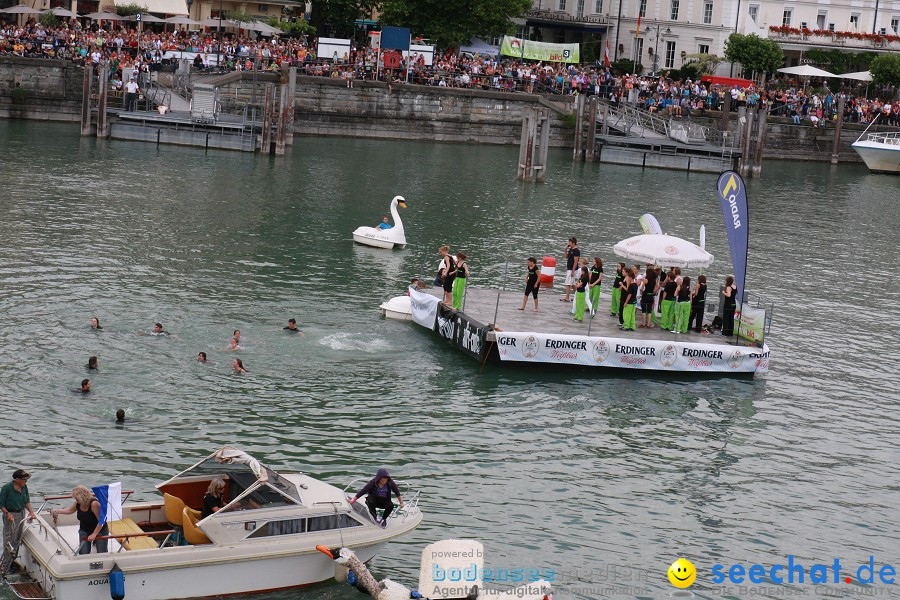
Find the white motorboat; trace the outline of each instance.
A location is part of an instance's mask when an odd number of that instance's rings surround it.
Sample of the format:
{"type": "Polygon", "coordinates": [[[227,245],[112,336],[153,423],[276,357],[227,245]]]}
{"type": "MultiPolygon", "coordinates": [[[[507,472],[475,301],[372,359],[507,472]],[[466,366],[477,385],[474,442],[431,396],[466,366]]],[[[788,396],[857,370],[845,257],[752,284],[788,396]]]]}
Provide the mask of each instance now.
{"type": "Polygon", "coordinates": [[[392,319],[403,320],[412,320],[412,313],[410,299],[409,295],[404,295],[392,298],[382,303],[379,307],[384,317],[392,319]]]}
{"type": "Polygon", "coordinates": [[[54,600],[107,600],[120,594],[123,572],[125,600],[160,600],[241,594],[299,587],[327,580],[336,574],[333,562],[315,549],[317,545],[348,546],[363,560],[370,560],[386,542],[412,531],[424,518],[419,509],[419,493],[398,481],[406,501],[405,509],[393,514],[384,528],[374,522],[362,501],[351,505],[345,494],[354,481],[343,490],[300,473],[277,473],[240,450],[226,446],[157,487],[164,501],[122,503],[122,518],[109,523],[109,552],[78,555],[78,524],[74,515],[60,515],[55,526],[48,510],[55,502],[57,509],[72,504],[71,496],[45,498],[36,520],[26,523],[17,559],[20,573],[9,585],[21,598],[46,598],[54,600]],[[226,482],[223,508],[201,520],[197,510],[212,479],[218,477],[226,482]],[[188,543],[172,543],[181,532],[188,543]]]}
{"type": "Polygon", "coordinates": [[[408,208],[405,199],[401,196],[395,196],[392,200],[390,206],[390,213],[395,225],[388,229],[363,226],[357,228],[352,234],[355,242],[362,244],[379,248],[391,249],[397,246],[406,246],[406,241],[404,227],[397,210],[398,206],[402,208],[408,208]]]}
{"type": "Polygon", "coordinates": [[[875,173],[900,174],[900,132],[869,133],[863,141],[862,137],[852,144],[852,148],[858,153],[865,163],[869,170],[875,173]]]}

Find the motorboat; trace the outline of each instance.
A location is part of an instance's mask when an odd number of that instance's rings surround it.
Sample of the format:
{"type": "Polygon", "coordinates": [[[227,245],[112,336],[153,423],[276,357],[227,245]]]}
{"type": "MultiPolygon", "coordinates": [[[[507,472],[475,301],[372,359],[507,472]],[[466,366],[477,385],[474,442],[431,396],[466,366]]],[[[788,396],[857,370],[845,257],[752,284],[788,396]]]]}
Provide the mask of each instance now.
{"type": "Polygon", "coordinates": [[[406,295],[391,298],[382,303],[379,307],[384,317],[392,319],[403,320],[412,320],[412,314],[410,296],[406,295]]]}
{"type": "Polygon", "coordinates": [[[366,245],[386,249],[391,249],[397,246],[406,246],[406,240],[403,224],[397,210],[398,206],[402,208],[407,208],[406,202],[403,196],[395,196],[390,203],[389,211],[393,220],[394,224],[391,228],[385,229],[363,226],[357,228],[352,234],[355,242],[366,245]]]}
{"type": "Polygon", "coordinates": [[[48,508],[72,505],[71,496],[45,497],[34,521],[26,521],[16,560],[20,573],[8,582],[20,598],[63,600],[123,600],[161,600],[242,594],[301,587],[332,578],[336,570],[332,561],[315,549],[319,545],[350,547],[363,560],[370,560],[387,542],[411,532],[422,520],[418,492],[397,480],[406,500],[404,508],[392,514],[385,528],[375,523],[363,502],[349,503],[347,493],[369,479],[356,479],[343,489],[301,473],[276,472],[241,450],[227,445],[156,487],[163,501],[129,502],[130,492],[122,492],[121,518],[109,522],[109,552],[77,555],[79,528],[75,515],[59,515],[55,524],[48,508]],[[199,510],[205,493],[214,477],[225,480],[224,507],[203,519],[199,510]]]}
{"type": "Polygon", "coordinates": [[[863,141],[862,136],[851,146],[863,160],[871,172],[875,173],[900,174],[900,132],[883,132],[881,133],[868,133],[863,141]]]}

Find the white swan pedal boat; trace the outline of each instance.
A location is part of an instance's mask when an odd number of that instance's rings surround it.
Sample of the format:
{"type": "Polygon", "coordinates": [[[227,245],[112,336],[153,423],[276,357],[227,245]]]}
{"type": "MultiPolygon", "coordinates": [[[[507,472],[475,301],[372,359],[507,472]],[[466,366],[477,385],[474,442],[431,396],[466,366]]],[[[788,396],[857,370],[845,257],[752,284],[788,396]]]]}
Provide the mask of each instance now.
{"type": "Polygon", "coordinates": [[[404,509],[392,515],[385,529],[374,523],[362,501],[350,506],[346,495],[349,485],[343,490],[300,473],[278,473],[236,448],[226,446],[157,487],[165,500],[152,502],[123,502],[121,519],[110,523],[109,552],[78,555],[78,524],[74,515],[58,515],[58,526],[54,526],[49,509],[72,505],[71,497],[45,498],[35,521],[26,523],[17,557],[18,575],[10,575],[10,587],[21,597],[60,600],[108,600],[122,578],[114,568],[124,573],[124,600],[163,600],[253,593],[304,586],[333,578],[336,570],[331,560],[315,549],[317,545],[348,546],[364,561],[370,560],[385,543],[412,531],[424,518],[419,509],[419,493],[398,481],[407,503],[404,509]],[[223,508],[204,519],[194,522],[209,484],[217,476],[226,482],[223,508]],[[188,545],[170,545],[175,538],[177,517],[183,517],[181,526],[188,545]]]}
{"type": "Polygon", "coordinates": [[[397,207],[407,208],[405,199],[401,196],[395,196],[390,203],[389,211],[393,220],[394,224],[391,228],[385,229],[363,226],[357,228],[352,234],[354,241],[358,243],[379,248],[387,249],[391,249],[395,246],[406,246],[406,241],[404,227],[401,219],[397,211],[397,207]]]}

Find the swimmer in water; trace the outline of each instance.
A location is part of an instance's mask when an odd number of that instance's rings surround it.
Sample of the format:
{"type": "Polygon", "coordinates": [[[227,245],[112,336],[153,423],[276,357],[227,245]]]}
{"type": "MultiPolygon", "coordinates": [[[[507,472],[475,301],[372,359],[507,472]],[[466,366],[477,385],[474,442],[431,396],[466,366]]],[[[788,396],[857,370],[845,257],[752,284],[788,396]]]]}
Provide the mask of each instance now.
{"type": "Polygon", "coordinates": [[[92,319],[91,317],[91,329],[97,330],[101,330],[103,329],[97,317],[93,317],[92,319]]]}
{"type": "Polygon", "coordinates": [[[117,424],[121,424],[125,422],[125,411],[122,409],[118,409],[116,412],[116,422],[117,424]]]}
{"type": "Polygon", "coordinates": [[[249,372],[244,366],[240,358],[235,358],[233,361],[233,368],[236,373],[244,373],[249,372]]]}
{"type": "Polygon", "coordinates": [[[302,331],[298,329],[296,319],[290,318],[288,321],[288,326],[284,327],[284,330],[290,333],[299,333],[300,335],[304,335],[302,331]]]}
{"type": "Polygon", "coordinates": [[[89,370],[97,370],[99,367],[99,360],[97,356],[90,356],[86,368],[89,370]]]}
{"type": "Polygon", "coordinates": [[[224,349],[227,351],[236,351],[242,349],[239,343],[239,337],[233,337],[230,341],[229,346],[224,349]]]}
{"type": "Polygon", "coordinates": [[[81,383],[80,391],[82,394],[86,394],[90,392],[92,387],[92,385],[90,379],[83,379],[81,383]]]}
{"type": "Polygon", "coordinates": [[[233,333],[233,338],[237,339],[238,343],[240,343],[241,334],[240,330],[235,329],[233,333]]]}
{"type": "Polygon", "coordinates": [[[206,353],[201,351],[202,352],[199,352],[196,360],[200,363],[207,363],[207,355],[206,353]]]}
{"type": "Polygon", "coordinates": [[[150,333],[150,335],[159,336],[167,336],[170,334],[164,330],[161,323],[156,323],[153,329],[150,333]]]}

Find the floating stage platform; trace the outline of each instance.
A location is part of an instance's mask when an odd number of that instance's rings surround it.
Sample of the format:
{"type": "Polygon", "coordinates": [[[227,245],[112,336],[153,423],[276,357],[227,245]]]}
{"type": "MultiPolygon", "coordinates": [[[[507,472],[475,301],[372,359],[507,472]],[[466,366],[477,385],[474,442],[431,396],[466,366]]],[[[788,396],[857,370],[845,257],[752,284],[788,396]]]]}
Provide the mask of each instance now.
{"type": "MultiPolygon", "coordinates": [[[[609,314],[610,294],[601,294],[600,310],[592,320],[588,312],[583,322],[576,322],[570,314],[571,303],[559,302],[563,295],[542,290],[539,296],[540,311],[533,312],[533,301],[530,297],[524,311],[518,310],[523,296],[522,290],[502,291],[469,286],[461,312],[455,311],[441,303],[441,289],[411,292],[409,318],[481,363],[489,362],[500,365],[535,367],[565,366],[590,368],[600,374],[611,370],[639,370],[669,373],[678,376],[734,376],[751,377],[769,372],[769,348],[764,344],[759,347],[743,340],[738,344],[733,336],[727,338],[717,334],[675,334],[658,328],[625,331],[618,329],[618,318],[609,314]]],[[[707,312],[707,319],[711,319],[713,313],[707,312]]],[[[641,314],[638,310],[637,325],[641,314]]]]}

